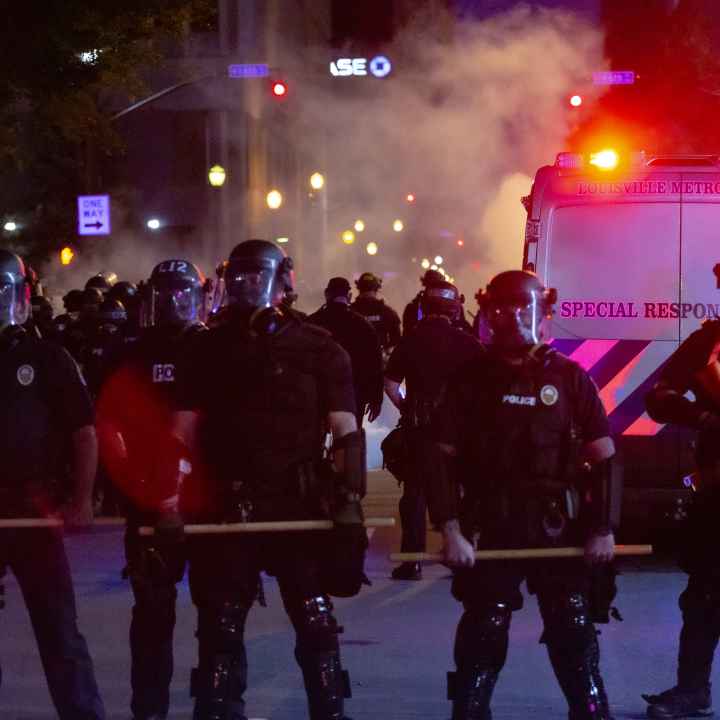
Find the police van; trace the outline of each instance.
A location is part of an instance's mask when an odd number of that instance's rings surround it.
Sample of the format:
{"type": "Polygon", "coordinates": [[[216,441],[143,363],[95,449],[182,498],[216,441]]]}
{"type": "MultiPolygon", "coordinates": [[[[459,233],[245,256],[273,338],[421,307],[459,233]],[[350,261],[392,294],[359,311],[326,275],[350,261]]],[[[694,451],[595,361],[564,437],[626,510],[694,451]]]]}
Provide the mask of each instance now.
{"type": "Polygon", "coordinates": [[[706,319],[720,315],[720,290],[712,269],[720,259],[720,159],[716,156],[648,156],[639,152],[625,157],[610,148],[588,156],[560,152],[554,165],[538,169],[530,195],[522,200],[527,212],[523,265],[559,292],[552,324],[552,344],[589,371],[599,389],[625,469],[625,488],[621,537],[626,540],[654,537],[658,530],[670,530],[682,518],[692,469],[692,432],[654,423],[645,412],[644,398],[674,350],[706,319]]]}

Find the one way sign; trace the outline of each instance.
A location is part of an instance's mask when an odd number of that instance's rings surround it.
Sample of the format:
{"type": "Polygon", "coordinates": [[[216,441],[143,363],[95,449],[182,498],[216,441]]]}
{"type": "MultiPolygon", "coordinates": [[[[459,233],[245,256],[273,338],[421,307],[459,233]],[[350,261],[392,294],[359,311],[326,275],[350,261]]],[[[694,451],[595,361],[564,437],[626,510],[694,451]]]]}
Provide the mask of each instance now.
{"type": "Polygon", "coordinates": [[[97,196],[78,196],[78,235],[106,235],[110,234],[111,227],[110,222],[110,199],[108,195],[101,195],[97,196]]]}

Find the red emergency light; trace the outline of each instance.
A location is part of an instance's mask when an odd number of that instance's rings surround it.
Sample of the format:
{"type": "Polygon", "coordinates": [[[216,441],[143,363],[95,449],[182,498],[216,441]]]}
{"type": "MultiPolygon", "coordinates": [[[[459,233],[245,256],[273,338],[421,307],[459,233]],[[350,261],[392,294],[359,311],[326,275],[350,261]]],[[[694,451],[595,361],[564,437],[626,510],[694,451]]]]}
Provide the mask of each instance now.
{"type": "Polygon", "coordinates": [[[278,80],[272,81],[271,90],[272,94],[277,98],[286,98],[288,91],[288,87],[286,82],[278,80]]]}

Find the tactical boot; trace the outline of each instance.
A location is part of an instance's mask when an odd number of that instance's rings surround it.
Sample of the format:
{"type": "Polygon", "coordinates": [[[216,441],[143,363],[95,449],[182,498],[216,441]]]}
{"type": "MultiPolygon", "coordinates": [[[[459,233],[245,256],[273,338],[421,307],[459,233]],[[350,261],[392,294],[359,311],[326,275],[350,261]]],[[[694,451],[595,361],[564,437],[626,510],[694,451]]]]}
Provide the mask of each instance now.
{"type": "Polygon", "coordinates": [[[397,580],[407,580],[416,581],[422,579],[422,571],[420,563],[416,562],[404,562],[394,569],[391,574],[391,578],[397,580]]]}
{"type": "Polygon", "coordinates": [[[681,718],[708,717],[713,715],[710,688],[707,686],[698,690],[691,691],[683,690],[676,686],[659,694],[653,695],[643,694],[642,697],[648,702],[647,715],[651,718],[681,718]]]}
{"type": "Polygon", "coordinates": [[[349,677],[342,668],[338,651],[332,651],[305,653],[296,650],[296,656],[302,672],[308,701],[310,720],[349,720],[344,714],[344,699],[350,696],[349,677]]]}
{"type": "Polygon", "coordinates": [[[492,720],[492,714],[489,706],[493,690],[498,678],[498,673],[492,670],[482,670],[478,668],[474,668],[468,671],[457,671],[454,675],[454,686],[449,694],[453,701],[452,720],[492,720]]]}

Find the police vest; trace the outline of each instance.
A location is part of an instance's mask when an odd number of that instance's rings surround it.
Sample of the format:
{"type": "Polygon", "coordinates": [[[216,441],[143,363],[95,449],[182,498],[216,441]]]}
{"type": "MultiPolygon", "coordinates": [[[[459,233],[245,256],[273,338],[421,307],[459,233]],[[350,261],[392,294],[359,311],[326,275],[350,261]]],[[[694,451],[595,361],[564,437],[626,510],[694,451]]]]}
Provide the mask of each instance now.
{"type": "Polygon", "coordinates": [[[290,492],[297,479],[296,470],[302,465],[312,465],[320,459],[325,422],[320,374],[322,359],[327,342],[333,342],[329,333],[310,324],[300,324],[292,320],[273,336],[248,338],[228,348],[225,355],[217,359],[217,381],[222,389],[222,397],[213,398],[206,414],[204,445],[209,454],[208,460],[216,466],[218,476],[228,485],[242,479],[251,494],[276,494],[286,487],[290,492]]]}
{"type": "MultiPolygon", "coordinates": [[[[520,488],[555,488],[568,482],[573,472],[575,460],[573,456],[577,446],[573,415],[572,378],[577,370],[572,363],[548,348],[542,348],[541,357],[520,369],[510,367],[499,361],[483,363],[484,372],[478,379],[479,386],[473,400],[470,422],[468,447],[471,457],[472,475],[481,475],[480,482],[496,491],[508,486],[520,488]]],[[[470,476],[468,492],[476,491],[476,484],[470,476]]]]}
{"type": "Polygon", "coordinates": [[[0,351],[0,392],[3,398],[0,416],[0,454],[3,466],[0,472],[0,490],[17,494],[19,499],[23,498],[29,486],[47,488],[57,479],[65,437],[53,412],[47,378],[53,372],[52,355],[45,352],[45,346],[33,336],[27,334],[0,351]]]}

